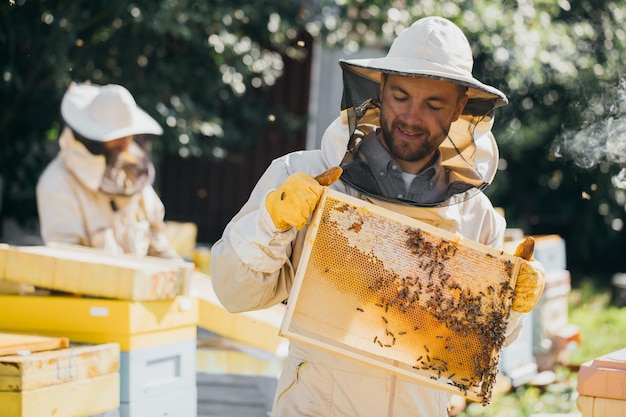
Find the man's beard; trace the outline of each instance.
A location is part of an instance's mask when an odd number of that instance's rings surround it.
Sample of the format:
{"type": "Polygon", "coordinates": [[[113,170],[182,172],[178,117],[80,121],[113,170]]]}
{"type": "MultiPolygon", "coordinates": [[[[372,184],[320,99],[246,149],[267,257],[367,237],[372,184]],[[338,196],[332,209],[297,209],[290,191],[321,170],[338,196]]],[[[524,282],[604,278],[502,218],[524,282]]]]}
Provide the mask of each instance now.
{"type": "MultiPolygon", "coordinates": [[[[430,157],[438,148],[441,141],[434,138],[429,130],[420,126],[411,126],[397,120],[388,128],[388,124],[386,118],[381,113],[381,130],[384,141],[389,151],[394,158],[401,161],[412,162],[417,162],[430,157]],[[407,142],[401,140],[395,137],[393,132],[399,128],[414,134],[422,134],[425,138],[419,141],[407,142]]],[[[446,133],[441,131],[440,136],[445,137],[446,133]]]]}

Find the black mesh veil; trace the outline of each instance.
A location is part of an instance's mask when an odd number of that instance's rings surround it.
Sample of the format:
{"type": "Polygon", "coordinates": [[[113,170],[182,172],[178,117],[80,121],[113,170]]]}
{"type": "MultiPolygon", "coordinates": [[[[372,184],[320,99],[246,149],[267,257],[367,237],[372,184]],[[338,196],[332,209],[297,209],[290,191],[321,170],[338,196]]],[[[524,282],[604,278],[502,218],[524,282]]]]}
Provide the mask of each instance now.
{"type": "MultiPolygon", "coordinates": [[[[497,97],[491,97],[469,91],[469,99],[460,118],[450,126],[447,137],[440,147],[442,163],[449,175],[449,186],[445,196],[441,201],[433,202],[410,201],[384,195],[379,189],[376,181],[359,152],[361,139],[379,127],[379,82],[372,78],[371,70],[366,77],[361,70],[348,65],[341,61],[343,72],[343,93],[341,107],[346,112],[349,137],[347,151],[341,163],[343,170],[342,181],[373,199],[416,206],[444,206],[461,202],[477,194],[489,184],[494,176],[498,153],[491,130],[493,113],[496,107],[500,104],[497,97]]],[[[382,72],[393,74],[393,71],[376,71],[372,74],[379,79],[382,72]]],[[[439,77],[435,77],[445,81],[460,82],[439,77]]]]}

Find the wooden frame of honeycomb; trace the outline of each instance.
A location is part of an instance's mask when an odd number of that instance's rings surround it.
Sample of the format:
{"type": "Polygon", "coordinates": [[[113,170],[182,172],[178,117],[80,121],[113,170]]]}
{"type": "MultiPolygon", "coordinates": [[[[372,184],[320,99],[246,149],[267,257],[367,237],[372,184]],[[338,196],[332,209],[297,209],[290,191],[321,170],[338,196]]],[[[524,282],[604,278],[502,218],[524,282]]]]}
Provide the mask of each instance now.
{"type": "Polygon", "coordinates": [[[280,332],[285,337],[342,355],[395,373],[404,377],[488,404],[498,370],[499,354],[503,344],[520,259],[514,256],[342,193],[326,189],[311,221],[280,332]]]}

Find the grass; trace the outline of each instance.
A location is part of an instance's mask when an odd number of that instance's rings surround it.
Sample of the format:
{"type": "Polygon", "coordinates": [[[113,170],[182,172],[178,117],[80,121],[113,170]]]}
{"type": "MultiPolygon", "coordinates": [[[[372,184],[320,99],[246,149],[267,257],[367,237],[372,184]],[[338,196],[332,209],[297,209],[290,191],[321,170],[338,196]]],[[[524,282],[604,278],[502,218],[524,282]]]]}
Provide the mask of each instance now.
{"type": "Polygon", "coordinates": [[[577,370],[580,365],[597,357],[626,347],[624,336],[626,332],[626,308],[619,308],[611,305],[611,293],[609,289],[597,286],[590,280],[585,280],[570,292],[569,299],[568,322],[579,327],[582,342],[569,353],[568,362],[555,367],[556,378],[555,382],[545,387],[539,387],[528,384],[518,387],[503,395],[494,396],[491,404],[486,407],[476,403],[471,403],[456,417],[530,417],[536,414],[567,414],[580,415],[576,405],[577,370]]]}
{"type": "Polygon", "coordinates": [[[569,321],[580,328],[582,337],[582,343],[570,353],[570,364],[579,365],[600,356],[626,347],[624,336],[626,332],[626,308],[620,308],[610,305],[611,295],[610,290],[602,288],[598,289],[590,281],[586,281],[577,289],[572,291],[570,298],[570,304],[569,321]]]}

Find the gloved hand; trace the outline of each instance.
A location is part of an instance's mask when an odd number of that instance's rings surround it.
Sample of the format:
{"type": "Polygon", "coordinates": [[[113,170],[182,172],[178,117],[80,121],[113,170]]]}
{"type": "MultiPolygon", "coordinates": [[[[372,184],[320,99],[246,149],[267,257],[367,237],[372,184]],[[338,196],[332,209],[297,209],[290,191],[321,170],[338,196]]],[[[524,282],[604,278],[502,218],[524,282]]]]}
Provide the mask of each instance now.
{"type": "Polygon", "coordinates": [[[323,192],[323,186],[318,183],[314,178],[301,172],[298,172],[288,177],[279,188],[269,193],[266,198],[265,205],[275,225],[278,229],[285,230],[293,226],[298,230],[302,229],[305,225],[309,217],[314,210],[323,192]]]}
{"type": "Polygon", "coordinates": [[[537,303],[544,289],[545,283],[543,274],[538,274],[536,270],[526,261],[533,261],[532,254],[533,254],[535,241],[533,237],[527,237],[516,249],[515,256],[521,257],[524,261],[520,263],[518,274],[515,287],[512,305],[512,310],[522,313],[526,313],[532,310],[537,303]]]}

